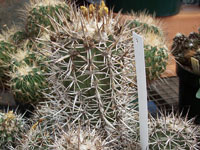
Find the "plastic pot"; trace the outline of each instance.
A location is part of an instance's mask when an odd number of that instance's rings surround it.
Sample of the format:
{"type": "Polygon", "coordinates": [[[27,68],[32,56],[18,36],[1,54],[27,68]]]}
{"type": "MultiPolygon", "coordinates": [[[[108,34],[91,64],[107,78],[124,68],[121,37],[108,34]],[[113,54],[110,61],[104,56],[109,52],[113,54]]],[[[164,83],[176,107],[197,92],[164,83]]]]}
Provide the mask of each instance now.
{"type": "Polygon", "coordinates": [[[187,114],[189,119],[196,117],[195,122],[199,124],[200,122],[200,99],[196,97],[197,91],[199,90],[200,86],[200,75],[195,74],[189,71],[184,69],[184,68],[177,64],[177,74],[179,78],[179,111],[184,115],[186,116],[187,114]]]}
{"type": "Polygon", "coordinates": [[[106,0],[107,4],[110,8],[114,8],[114,11],[117,12],[120,10],[122,10],[122,12],[129,12],[133,11],[137,12],[140,11],[144,11],[144,10],[151,14],[156,14],[156,16],[169,16],[177,14],[180,10],[181,2],[181,0],[106,0]]]}

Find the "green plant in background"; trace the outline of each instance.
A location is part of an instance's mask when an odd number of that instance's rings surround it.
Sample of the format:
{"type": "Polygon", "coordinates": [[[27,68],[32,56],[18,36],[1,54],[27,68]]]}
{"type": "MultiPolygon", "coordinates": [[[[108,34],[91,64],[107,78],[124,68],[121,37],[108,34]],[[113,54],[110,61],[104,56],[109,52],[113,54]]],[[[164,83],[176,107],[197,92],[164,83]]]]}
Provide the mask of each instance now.
{"type": "Polygon", "coordinates": [[[47,83],[45,81],[44,72],[41,70],[34,64],[31,65],[23,64],[22,65],[16,66],[15,65],[9,73],[9,74],[11,78],[9,83],[13,93],[14,93],[15,97],[15,101],[16,100],[22,103],[29,103],[31,102],[33,104],[41,100],[42,97],[41,90],[45,88],[47,83]]]}
{"type": "Polygon", "coordinates": [[[150,33],[143,34],[144,40],[144,45],[145,59],[146,69],[147,79],[150,81],[155,80],[155,79],[160,77],[161,75],[166,69],[167,64],[168,60],[168,50],[165,44],[165,41],[157,35],[149,32],[150,33]]]}
{"type": "Polygon", "coordinates": [[[161,115],[161,116],[157,118],[150,117],[149,130],[149,148],[153,150],[170,150],[174,149],[179,150],[185,149],[198,150],[199,148],[199,140],[198,142],[199,136],[199,131],[198,126],[193,125],[193,120],[189,120],[185,119],[180,116],[179,116],[172,113],[168,115],[162,114],[161,115]]]}
{"type": "Polygon", "coordinates": [[[22,119],[22,116],[16,114],[12,111],[10,111],[6,113],[0,113],[0,147],[3,149],[7,149],[8,147],[9,146],[14,145],[12,146],[16,145],[17,138],[19,138],[21,133],[24,129],[24,125],[25,125],[24,119],[22,119]]]}
{"type": "Polygon", "coordinates": [[[41,90],[45,88],[47,84],[45,82],[44,72],[47,71],[44,63],[42,62],[45,60],[45,56],[36,51],[37,51],[40,44],[36,45],[33,41],[25,38],[27,38],[24,31],[23,33],[14,26],[14,27],[3,32],[0,37],[1,40],[0,45],[1,52],[0,50],[1,74],[1,79],[4,85],[5,86],[12,90],[12,91],[15,96],[15,100],[22,103],[35,103],[41,101],[42,97],[41,90]]]}
{"type": "Polygon", "coordinates": [[[44,28],[53,29],[52,24],[51,26],[51,21],[50,17],[51,17],[61,24],[63,22],[59,22],[59,19],[57,15],[58,15],[60,11],[62,11],[69,15],[69,8],[65,2],[61,0],[31,0],[29,5],[27,5],[27,10],[26,8],[25,13],[28,15],[24,18],[26,18],[26,31],[29,37],[33,37],[38,36],[38,35],[42,29],[41,30],[41,26],[44,28]]]}
{"type": "Polygon", "coordinates": [[[10,79],[9,85],[11,89],[15,96],[16,101],[19,101],[23,103],[35,103],[39,101],[41,101],[42,97],[41,90],[45,88],[46,88],[47,85],[44,74],[45,72],[44,68],[39,57],[39,55],[37,55],[32,51],[30,51],[26,49],[18,49],[17,53],[13,53],[11,61],[10,70],[6,73],[9,75],[10,79]]]}
{"type": "Polygon", "coordinates": [[[11,59],[10,54],[11,54],[15,51],[17,50],[16,46],[14,46],[14,45],[7,42],[1,41],[0,42],[0,76],[2,83],[3,81],[4,87],[6,82],[7,84],[8,79],[9,80],[7,75],[6,77],[6,73],[9,69],[9,66],[6,64],[9,64],[11,59]]]}
{"type": "Polygon", "coordinates": [[[146,13],[142,13],[134,14],[132,12],[131,17],[132,15],[133,19],[128,21],[129,27],[132,28],[136,28],[135,31],[137,33],[146,33],[151,32],[158,35],[163,36],[164,36],[163,29],[162,31],[162,26],[160,21],[156,19],[152,16],[146,13]]]}
{"type": "Polygon", "coordinates": [[[141,14],[133,14],[131,15],[135,18],[132,20],[128,20],[126,23],[131,30],[132,28],[137,33],[143,36],[144,40],[145,61],[146,65],[146,72],[147,80],[150,81],[154,80],[160,77],[161,75],[166,69],[168,58],[168,51],[167,47],[165,43],[164,34],[161,28],[161,23],[151,16],[144,13],[140,13],[141,14]]]}
{"type": "Polygon", "coordinates": [[[14,25],[9,28],[1,31],[0,37],[0,41],[1,39],[2,41],[14,44],[15,46],[20,44],[21,43],[26,39],[28,38],[26,32],[24,31],[23,30],[21,27],[14,25]]]}

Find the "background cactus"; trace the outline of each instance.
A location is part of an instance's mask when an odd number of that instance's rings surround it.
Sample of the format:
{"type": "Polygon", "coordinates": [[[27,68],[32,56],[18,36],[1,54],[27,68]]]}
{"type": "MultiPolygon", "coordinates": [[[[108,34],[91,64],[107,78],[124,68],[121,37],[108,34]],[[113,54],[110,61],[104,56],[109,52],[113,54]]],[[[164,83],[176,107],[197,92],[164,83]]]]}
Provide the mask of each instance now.
{"type": "Polygon", "coordinates": [[[174,37],[173,41],[172,50],[172,54],[174,55],[176,60],[182,65],[188,69],[192,70],[193,69],[192,66],[191,58],[195,58],[195,59],[199,60],[199,56],[200,40],[200,31],[199,33],[193,32],[192,31],[188,37],[180,33],[179,33],[174,37]]]}
{"type": "Polygon", "coordinates": [[[31,37],[35,37],[38,35],[41,30],[41,26],[43,26],[45,28],[53,29],[49,16],[56,20],[57,22],[62,23],[58,21],[60,20],[59,19],[57,15],[61,10],[67,14],[69,14],[69,9],[67,5],[64,1],[60,0],[31,0],[30,3],[31,4],[28,4],[26,9],[25,12],[28,15],[25,17],[26,25],[26,31],[30,38],[31,37]]]}
{"type": "Polygon", "coordinates": [[[143,34],[144,40],[145,60],[147,79],[150,81],[160,77],[161,75],[166,69],[167,64],[168,60],[168,50],[166,45],[165,44],[165,40],[157,35],[149,32],[150,33],[143,34]]]}
{"type": "Polygon", "coordinates": [[[5,87],[12,90],[13,94],[15,95],[15,99],[17,102],[28,103],[32,102],[33,103],[42,99],[42,95],[40,91],[46,87],[45,79],[44,76],[44,72],[47,71],[43,62],[45,60],[45,56],[35,51],[39,51],[39,47],[42,47],[41,44],[36,45],[34,41],[28,39],[25,32],[21,31],[17,27],[13,26],[13,28],[9,29],[1,34],[0,39],[1,39],[0,44],[0,56],[1,70],[0,68],[2,82],[5,87]]]}
{"type": "Polygon", "coordinates": [[[134,19],[132,20],[128,20],[126,23],[130,29],[134,28],[134,31],[144,37],[144,42],[145,58],[146,68],[146,72],[147,80],[150,81],[160,78],[161,75],[166,69],[168,58],[168,50],[166,45],[165,42],[164,34],[161,28],[161,23],[151,16],[144,13],[139,13],[141,14],[132,14],[132,15],[134,19]]]}
{"type": "Polygon", "coordinates": [[[160,20],[154,18],[154,16],[152,16],[146,13],[142,13],[134,14],[132,13],[131,15],[134,19],[128,21],[130,29],[131,28],[136,28],[135,31],[135,32],[139,33],[143,32],[141,33],[146,33],[151,32],[158,35],[163,36],[164,36],[164,33],[163,33],[161,21],[158,21],[160,20]]]}
{"type": "Polygon", "coordinates": [[[8,80],[9,80],[8,77],[7,75],[6,77],[6,73],[9,69],[9,65],[8,64],[10,63],[11,57],[10,55],[15,51],[17,50],[16,46],[14,46],[14,45],[4,41],[0,41],[0,77],[2,82],[5,87],[8,80]]]}
{"type": "Polygon", "coordinates": [[[18,115],[12,111],[10,111],[6,113],[0,113],[0,147],[3,149],[8,149],[9,146],[14,146],[16,143],[18,138],[20,137],[21,133],[24,129],[25,123],[24,119],[22,119],[22,116],[18,115]]]}
{"type": "Polygon", "coordinates": [[[170,150],[175,149],[180,150],[184,149],[193,150],[198,150],[199,148],[199,140],[198,142],[199,136],[199,131],[198,126],[194,127],[193,120],[189,120],[185,119],[180,116],[173,114],[175,113],[170,113],[172,114],[166,115],[162,114],[160,117],[156,118],[156,119],[152,117],[150,118],[149,133],[149,139],[150,143],[149,148],[153,150],[163,150],[161,149],[170,150]]]}
{"type": "Polygon", "coordinates": [[[77,128],[79,129],[74,129],[67,132],[60,133],[61,137],[57,139],[52,147],[53,147],[57,150],[93,150],[104,150],[109,149],[105,142],[101,139],[100,135],[97,134],[95,130],[90,131],[90,129],[85,129],[77,128]]]}
{"type": "MultiPolygon", "coordinates": [[[[48,150],[52,148],[53,143],[53,139],[55,135],[51,134],[46,128],[40,126],[41,119],[36,122],[34,124],[32,120],[31,123],[32,126],[29,125],[29,129],[26,130],[26,132],[23,132],[23,137],[19,138],[18,141],[17,145],[16,147],[12,147],[13,150],[30,150],[28,149],[35,150],[41,149],[46,150],[48,150]],[[51,145],[51,148],[50,147],[51,145]]],[[[58,136],[57,134],[56,136],[58,136]]]]}

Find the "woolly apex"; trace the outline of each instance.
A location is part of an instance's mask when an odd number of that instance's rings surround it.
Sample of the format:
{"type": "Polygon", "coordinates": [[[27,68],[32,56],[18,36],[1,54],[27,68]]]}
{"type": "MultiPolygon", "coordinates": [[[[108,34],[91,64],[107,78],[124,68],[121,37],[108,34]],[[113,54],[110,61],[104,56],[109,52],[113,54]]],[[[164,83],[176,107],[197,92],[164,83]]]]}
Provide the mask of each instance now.
{"type": "Polygon", "coordinates": [[[54,6],[52,7],[59,5],[66,5],[66,2],[63,0],[30,0],[30,3],[27,3],[26,7],[24,11],[26,11],[26,12],[28,15],[30,11],[34,8],[36,8],[42,6],[42,7],[49,6],[54,6]]]}
{"type": "Polygon", "coordinates": [[[144,45],[149,45],[153,47],[164,48],[166,49],[166,53],[167,52],[167,48],[168,49],[166,45],[165,44],[165,38],[158,35],[152,32],[146,32],[148,33],[143,33],[142,35],[144,39],[144,45]]]}
{"type": "Polygon", "coordinates": [[[145,12],[141,13],[134,13],[130,14],[134,17],[135,20],[141,23],[146,24],[152,27],[157,28],[158,32],[160,32],[159,34],[163,35],[162,27],[162,23],[161,20],[155,18],[154,15],[146,14],[148,13],[145,12]]]}
{"type": "Polygon", "coordinates": [[[106,146],[106,142],[102,140],[101,136],[97,135],[99,134],[94,130],[88,129],[81,129],[80,127],[77,129],[72,129],[71,127],[70,131],[65,132],[65,131],[62,132],[60,138],[56,139],[56,140],[52,147],[55,147],[56,150],[93,150],[111,150],[106,146]]]}
{"type": "MultiPolygon", "coordinates": [[[[64,14],[59,17],[63,22],[65,22],[68,31],[72,30],[71,31],[70,33],[72,36],[76,36],[76,37],[81,39],[83,38],[94,39],[98,41],[103,41],[107,40],[109,35],[114,33],[114,28],[113,28],[116,24],[117,20],[117,16],[114,20],[112,12],[108,13],[108,9],[102,1],[102,4],[98,7],[97,7],[92,4],[88,7],[83,6],[82,5],[80,10],[75,8],[72,6],[70,6],[74,8],[69,8],[72,10],[71,13],[70,17],[70,21],[69,23],[68,19],[63,19],[67,17],[64,16],[64,14]]],[[[63,30],[65,30],[65,27],[63,27],[63,30]]]]}
{"type": "Polygon", "coordinates": [[[16,32],[21,31],[21,28],[17,26],[13,25],[12,27],[5,29],[7,30],[3,30],[1,31],[2,33],[0,35],[0,41],[10,42],[13,43],[12,39],[11,38],[16,32]]]}

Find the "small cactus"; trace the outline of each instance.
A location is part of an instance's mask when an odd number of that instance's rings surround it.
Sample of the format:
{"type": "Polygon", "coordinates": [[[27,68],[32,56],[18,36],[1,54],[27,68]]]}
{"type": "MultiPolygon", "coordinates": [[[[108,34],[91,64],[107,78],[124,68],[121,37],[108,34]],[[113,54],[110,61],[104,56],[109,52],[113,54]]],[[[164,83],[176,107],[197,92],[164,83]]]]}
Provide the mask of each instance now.
{"type": "Polygon", "coordinates": [[[162,26],[160,21],[157,19],[156,19],[152,16],[145,13],[140,13],[138,14],[132,14],[133,20],[130,20],[126,23],[128,23],[130,28],[136,28],[135,32],[138,33],[142,33],[140,32],[146,33],[151,32],[158,35],[163,36],[164,36],[164,34],[161,26],[162,26]]]}
{"type": "Polygon", "coordinates": [[[40,126],[41,120],[39,120],[34,123],[33,124],[31,128],[29,125],[29,130],[23,133],[23,137],[19,138],[18,141],[17,146],[13,149],[18,150],[37,150],[41,149],[44,150],[48,150],[52,149],[52,145],[55,143],[53,143],[54,135],[53,135],[45,128],[40,126]]]}
{"type": "Polygon", "coordinates": [[[61,133],[61,134],[60,138],[57,139],[52,147],[55,147],[55,150],[108,150],[108,148],[106,145],[105,141],[102,141],[102,138],[97,134],[95,130],[90,131],[90,129],[83,129],[77,128],[79,129],[70,129],[70,131],[65,132],[61,133]]]}
{"type": "Polygon", "coordinates": [[[156,118],[151,117],[150,121],[149,130],[149,148],[152,150],[170,150],[174,149],[179,150],[197,150],[200,148],[198,138],[199,140],[199,131],[198,126],[195,127],[192,120],[187,120],[178,116],[173,113],[172,113],[168,115],[166,115],[162,114],[161,116],[155,119],[156,118]]]}
{"type": "Polygon", "coordinates": [[[6,113],[0,113],[0,146],[3,150],[5,147],[5,149],[12,145],[13,147],[16,143],[15,142],[17,141],[17,137],[20,137],[20,135],[24,128],[25,123],[21,116],[16,114],[12,111],[10,111],[6,113]]]}
{"type": "Polygon", "coordinates": [[[32,63],[33,64],[28,64],[24,63],[17,66],[13,65],[11,71],[9,72],[8,73],[11,79],[10,80],[9,84],[15,96],[16,101],[17,101],[24,104],[29,103],[35,104],[36,103],[41,100],[43,96],[42,95],[41,90],[45,88],[47,83],[45,82],[44,71],[39,68],[36,64],[32,63]]]}
{"type": "Polygon", "coordinates": [[[143,13],[141,13],[137,15],[133,14],[134,18],[134,20],[127,20],[126,23],[128,27],[137,33],[143,36],[144,40],[145,59],[146,67],[146,72],[147,80],[150,81],[154,80],[160,77],[161,75],[166,69],[168,58],[168,52],[166,44],[165,46],[165,41],[163,32],[161,28],[161,23],[157,21],[151,16],[147,15],[143,13]]]}
{"type": "Polygon", "coordinates": [[[147,79],[150,81],[160,77],[161,73],[163,73],[166,69],[167,64],[168,60],[168,50],[166,44],[165,46],[165,41],[160,37],[157,35],[153,33],[145,33],[147,34],[143,34],[144,40],[144,47],[145,57],[146,69],[147,79]]]}
{"type": "Polygon", "coordinates": [[[9,66],[8,64],[10,63],[11,57],[10,55],[17,50],[17,47],[12,44],[9,43],[4,41],[0,41],[0,77],[1,81],[5,84],[9,80],[7,74],[6,76],[6,72],[9,70],[9,66]]]}
{"type": "Polygon", "coordinates": [[[38,36],[38,35],[41,30],[41,26],[45,28],[53,29],[49,16],[51,17],[60,23],[59,20],[58,16],[57,16],[61,10],[67,14],[69,14],[69,9],[67,5],[64,1],[60,0],[31,0],[29,5],[27,5],[27,7],[25,11],[27,15],[26,24],[26,31],[29,37],[33,37],[38,36]]]}

